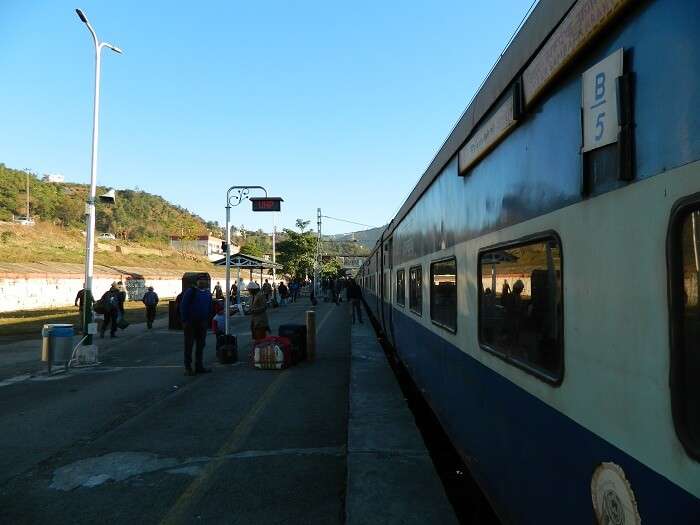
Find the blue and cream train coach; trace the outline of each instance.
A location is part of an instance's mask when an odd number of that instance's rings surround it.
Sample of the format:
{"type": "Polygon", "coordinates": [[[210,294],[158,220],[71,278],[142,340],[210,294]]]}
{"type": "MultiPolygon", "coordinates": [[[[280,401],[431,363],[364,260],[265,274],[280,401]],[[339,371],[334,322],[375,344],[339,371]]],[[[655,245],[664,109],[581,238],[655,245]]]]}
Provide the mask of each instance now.
{"type": "Polygon", "coordinates": [[[504,523],[700,523],[700,25],[700,3],[696,0],[541,0],[523,25],[358,273],[370,310],[504,523]]]}

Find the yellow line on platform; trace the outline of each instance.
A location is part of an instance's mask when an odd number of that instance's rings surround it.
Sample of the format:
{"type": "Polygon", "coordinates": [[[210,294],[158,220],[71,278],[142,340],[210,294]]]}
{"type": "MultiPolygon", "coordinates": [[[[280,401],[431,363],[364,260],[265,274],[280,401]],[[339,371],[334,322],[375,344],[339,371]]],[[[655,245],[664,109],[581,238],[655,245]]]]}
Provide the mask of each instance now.
{"type": "Polygon", "coordinates": [[[321,332],[320,331],[322,327],[325,322],[330,316],[333,313],[334,309],[330,309],[318,325],[316,331],[317,334],[321,332]]]}
{"type": "Polygon", "coordinates": [[[168,513],[161,521],[161,525],[170,525],[191,522],[193,517],[189,514],[193,506],[197,504],[206,492],[216,472],[226,461],[226,457],[240,448],[253,429],[261,414],[280,388],[288,374],[288,369],[280,373],[270,384],[244,417],[235,427],[233,431],[224,444],[217,452],[213,460],[207,464],[203,471],[185,490],[179,497],[168,513]]]}

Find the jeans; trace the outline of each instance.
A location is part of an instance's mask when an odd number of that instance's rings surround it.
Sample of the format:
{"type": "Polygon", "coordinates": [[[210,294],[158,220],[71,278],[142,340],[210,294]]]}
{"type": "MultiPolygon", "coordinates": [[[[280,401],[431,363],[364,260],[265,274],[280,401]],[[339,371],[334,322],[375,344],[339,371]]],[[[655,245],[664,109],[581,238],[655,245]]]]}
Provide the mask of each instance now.
{"type": "Polygon", "coordinates": [[[184,365],[186,369],[192,369],[192,353],[193,347],[196,342],[195,369],[203,369],[203,350],[205,346],[208,324],[207,320],[192,320],[184,325],[184,365]]]}
{"type": "Polygon", "coordinates": [[[352,321],[354,325],[356,321],[356,311],[357,313],[357,317],[360,323],[363,323],[362,318],[362,314],[361,303],[360,299],[356,299],[354,298],[351,300],[352,304],[352,321]]]}

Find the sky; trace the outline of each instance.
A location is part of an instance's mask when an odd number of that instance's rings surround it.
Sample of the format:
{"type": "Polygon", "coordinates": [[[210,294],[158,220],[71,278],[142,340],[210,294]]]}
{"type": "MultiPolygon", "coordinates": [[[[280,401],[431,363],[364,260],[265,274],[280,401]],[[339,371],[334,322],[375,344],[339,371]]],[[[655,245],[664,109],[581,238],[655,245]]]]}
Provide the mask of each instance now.
{"type": "MultiPolygon", "coordinates": [[[[225,223],[226,190],[233,185],[266,186],[269,195],[283,197],[282,212],[274,219],[279,227],[293,227],[297,218],[315,220],[317,207],[326,215],[373,226],[385,224],[393,217],[436,153],[530,7],[532,0],[332,1],[122,1],[0,0],[0,161],[9,167],[64,175],[67,181],[89,183],[94,79],[94,49],[89,32],[73,11],[80,6],[101,38],[123,49],[123,56],[104,49],[102,59],[98,185],[141,190],[160,195],[208,220],[225,223]]],[[[252,213],[246,200],[231,211],[232,224],[271,231],[273,219],[270,213],[252,213]]],[[[332,235],[364,228],[324,218],[323,231],[332,235]]]]}

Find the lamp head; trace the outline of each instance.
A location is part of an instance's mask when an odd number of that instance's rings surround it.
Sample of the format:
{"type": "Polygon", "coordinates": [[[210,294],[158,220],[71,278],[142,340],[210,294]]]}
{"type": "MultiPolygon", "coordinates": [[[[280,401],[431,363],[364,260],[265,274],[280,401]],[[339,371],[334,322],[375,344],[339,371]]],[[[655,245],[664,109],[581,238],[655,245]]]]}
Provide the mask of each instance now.
{"type": "Polygon", "coordinates": [[[81,9],[77,9],[75,10],[78,16],[83,23],[88,24],[88,21],[81,9]]]}
{"type": "Polygon", "coordinates": [[[114,204],[116,200],[116,194],[114,189],[109,189],[106,193],[99,196],[99,201],[105,203],[110,204],[114,204]]]}
{"type": "Polygon", "coordinates": [[[111,44],[104,42],[106,43],[103,43],[104,46],[110,49],[116,53],[121,54],[123,53],[121,49],[111,44]]]}

